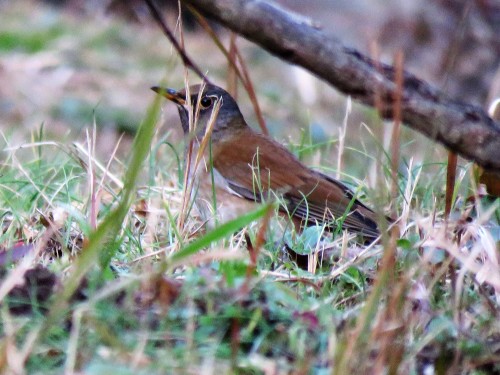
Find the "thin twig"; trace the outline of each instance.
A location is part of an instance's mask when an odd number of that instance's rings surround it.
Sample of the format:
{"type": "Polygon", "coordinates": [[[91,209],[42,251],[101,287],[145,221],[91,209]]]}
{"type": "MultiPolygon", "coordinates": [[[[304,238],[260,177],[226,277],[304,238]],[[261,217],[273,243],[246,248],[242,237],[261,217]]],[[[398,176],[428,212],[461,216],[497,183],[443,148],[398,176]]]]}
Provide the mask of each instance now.
{"type": "Polygon", "coordinates": [[[209,34],[216,45],[225,56],[230,66],[234,71],[242,83],[252,103],[260,128],[264,134],[269,134],[268,130],[259,105],[254,87],[248,73],[248,70],[244,61],[238,49],[236,44],[234,44],[235,54],[230,53],[225,47],[219,39],[216,34],[203,15],[199,13],[196,9],[188,4],[187,6],[196,18],[200,26],[209,34]],[[237,60],[240,63],[238,67],[237,60]]]}
{"type": "Polygon", "coordinates": [[[200,69],[187,55],[185,51],[178,42],[166,24],[159,10],[153,0],[144,0],[147,5],[148,6],[153,17],[157,23],[179,54],[185,66],[191,69],[201,78],[206,82],[210,83],[209,79],[204,75],[200,69]]]}

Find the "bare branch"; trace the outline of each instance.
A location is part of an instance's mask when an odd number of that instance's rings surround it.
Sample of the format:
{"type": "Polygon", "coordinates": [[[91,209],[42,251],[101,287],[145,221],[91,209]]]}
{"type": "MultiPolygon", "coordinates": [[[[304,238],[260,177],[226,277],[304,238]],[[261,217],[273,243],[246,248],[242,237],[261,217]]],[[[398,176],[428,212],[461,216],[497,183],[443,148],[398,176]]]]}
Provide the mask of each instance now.
{"type": "Polygon", "coordinates": [[[373,60],[353,49],[345,47],[339,41],[328,36],[305,19],[283,10],[273,3],[260,0],[181,0],[191,5],[201,13],[249,39],[282,59],[304,67],[320,78],[330,83],[340,91],[351,96],[364,104],[374,106],[376,93],[383,99],[382,117],[391,118],[394,99],[401,94],[402,119],[406,125],[443,144],[455,152],[478,163],[485,168],[500,173],[500,124],[489,117],[482,108],[453,100],[423,81],[405,71],[404,76],[403,93],[397,93],[394,68],[388,65],[376,64],[373,60]]]}

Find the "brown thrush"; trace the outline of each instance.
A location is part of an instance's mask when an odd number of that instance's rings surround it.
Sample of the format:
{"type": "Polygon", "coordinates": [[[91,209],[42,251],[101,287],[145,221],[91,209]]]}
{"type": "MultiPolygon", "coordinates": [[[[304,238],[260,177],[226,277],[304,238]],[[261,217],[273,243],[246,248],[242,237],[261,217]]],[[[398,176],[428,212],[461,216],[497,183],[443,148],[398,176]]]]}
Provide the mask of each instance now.
{"type": "Polygon", "coordinates": [[[379,234],[375,213],[369,208],[355,198],[353,193],[342,183],[328,176],[307,167],[283,146],[269,137],[253,130],[245,121],[236,102],[227,91],[212,84],[191,86],[189,90],[190,97],[186,99],[186,91],[153,87],[152,89],[177,104],[183,130],[186,135],[190,134],[189,118],[195,119],[196,127],[192,134],[194,138],[194,151],[191,155],[196,155],[206,136],[210,138],[211,145],[203,150],[204,161],[196,168],[192,159],[190,174],[194,180],[197,194],[195,202],[203,217],[208,220],[216,213],[220,222],[225,222],[251,210],[261,201],[281,197],[280,210],[286,213],[303,225],[326,224],[327,229],[335,230],[340,221],[343,229],[360,234],[366,239],[376,238],[379,234]],[[217,205],[214,210],[214,189],[217,205]],[[211,159],[213,170],[208,166],[211,159]],[[190,117],[189,110],[193,111],[190,117]]]}

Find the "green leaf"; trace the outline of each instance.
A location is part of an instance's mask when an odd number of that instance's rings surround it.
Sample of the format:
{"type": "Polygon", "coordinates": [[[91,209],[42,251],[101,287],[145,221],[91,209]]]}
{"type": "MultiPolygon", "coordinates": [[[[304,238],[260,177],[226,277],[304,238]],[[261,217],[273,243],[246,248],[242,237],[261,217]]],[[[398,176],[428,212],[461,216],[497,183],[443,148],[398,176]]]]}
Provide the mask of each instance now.
{"type": "Polygon", "coordinates": [[[412,247],[412,243],[410,240],[406,239],[400,239],[398,240],[397,241],[397,246],[405,250],[410,250],[412,247]]]}
{"type": "Polygon", "coordinates": [[[265,216],[269,210],[273,209],[273,205],[264,205],[256,210],[241,216],[233,220],[223,224],[218,227],[204,236],[190,243],[180,250],[172,255],[169,259],[173,263],[178,262],[194,254],[210,245],[210,244],[231,234],[239,230],[252,222],[265,216]]]}

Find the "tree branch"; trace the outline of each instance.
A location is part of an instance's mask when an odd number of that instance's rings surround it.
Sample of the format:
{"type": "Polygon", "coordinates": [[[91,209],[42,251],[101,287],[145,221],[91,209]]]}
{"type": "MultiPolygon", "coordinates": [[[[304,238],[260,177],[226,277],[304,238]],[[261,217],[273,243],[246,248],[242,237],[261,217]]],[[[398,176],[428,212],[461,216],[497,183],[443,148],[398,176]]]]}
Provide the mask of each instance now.
{"type": "Polygon", "coordinates": [[[356,50],[343,46],[339,41],[328,36],[305,19],[285,11],[273,3],[260,0],[182,0],[206,16],[218,22],[257,44],[282,59],[305,68],[320,78],[330,83],[340,91],[367,105],[374,106],[376,95],[380,96],[384,104],[381,115],[386,118],[391,118],[394,99],[401,95],[402,119],[406,125],[441,143],[458,154],[474,161],[486,169],[500,173],[500,124],[489,117],[482,108],[453,100],[428,84],[409,73],[404,73],[403,92],[397,92],[394,67],[373,61],[356,50]]]}

